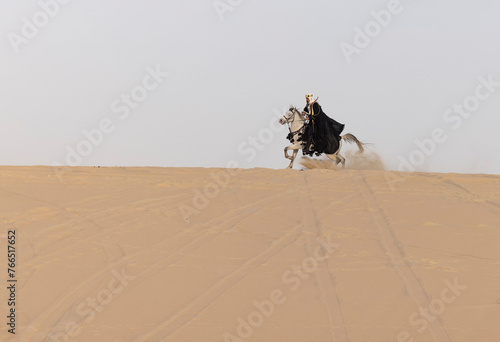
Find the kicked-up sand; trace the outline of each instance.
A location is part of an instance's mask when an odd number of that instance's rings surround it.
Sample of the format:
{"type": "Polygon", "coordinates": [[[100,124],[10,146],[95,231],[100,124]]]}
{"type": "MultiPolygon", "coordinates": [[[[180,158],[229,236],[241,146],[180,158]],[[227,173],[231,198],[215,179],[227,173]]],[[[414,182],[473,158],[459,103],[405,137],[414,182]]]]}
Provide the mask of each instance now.
{"type": "Polygon", "coordinates": [[[500,341],[500,176],[420,173],[410,174],[382,171],[317,169],[306,171],[257,169],[243,170],[188,168],[94,168],[0,167],[0,341],[76,341],[80,342],[157,341],[194,342],[310,342],[495,342],[500,341]]]}

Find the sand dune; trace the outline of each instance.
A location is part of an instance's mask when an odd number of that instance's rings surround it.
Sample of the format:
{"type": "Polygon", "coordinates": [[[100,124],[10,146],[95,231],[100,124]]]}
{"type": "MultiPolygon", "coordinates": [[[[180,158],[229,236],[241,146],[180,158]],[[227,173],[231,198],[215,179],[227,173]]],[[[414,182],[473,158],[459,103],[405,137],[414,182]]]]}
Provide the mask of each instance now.
{"type": "Polygon", "coordinates": [[[80,168],[57,170],[47,167],[0,167],[0,242],[2,270],[0,298],[0,314],[3,318],[0,341],[172,341],[367,342],[409,341],[496,342],[500,335],[500,176],[483,175],[402,173],[368,170],[341,170],[316,169],[308,171],[255,169],[241,170],[182,168],[80,168]],[[16,231],[15,335],[8,332],[10,291],[7,287],[7,231],[16,231]]]}

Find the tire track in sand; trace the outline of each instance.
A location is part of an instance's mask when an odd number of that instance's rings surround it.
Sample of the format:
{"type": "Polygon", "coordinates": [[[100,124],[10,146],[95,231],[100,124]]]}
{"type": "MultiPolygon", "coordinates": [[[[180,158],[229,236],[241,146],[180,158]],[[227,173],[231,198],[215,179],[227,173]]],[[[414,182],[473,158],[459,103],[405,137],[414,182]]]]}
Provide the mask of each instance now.
{"type": "MultiPolygon", "coordinates": [[[[244,263],[239,267],[212,285],[202,294],[198,296],[176,313],[165,320],[155,328],[144,334],[133,339],[133,342],[154,341],[163,341],[178,330],[189,323],[213,302],[259,267],[292,243],[300,236],[300,229],[303,224],[297,224],[287,233],[279,238],[272,241],[270,246],[260,253],[244,263]]],[[[288,197],[289,190],[278,195],[270,196],[274,198],[278,196],[288,197]]],[[[238,217],[238,222],[244,218],[238,217]]],[[[244,217],[252,215],[253,213],[244,217]]]]}
{"type": "MultiPolygon", "coordinates": [[[[331,214],[331,209],[338,209],[345,206],[349,205],[352,200],[360,196],[358,193],[353,193],[327,205],[327,206],[320,211],[320,218],[327,216],[331,214]]],[[[161,341],[166,341],[167,338],[172,335],[177,331],[185,326],[192,321],[195,317],[191,317],[187,320],[181,315],[176,315],[176,317],[172,317],[167,320],[172,324],[172,328],[165,328],[165,332],[166,330],[168,334],[162,337],[161,341]],[[176,319],[184,321],[181,322],[175,322],[176,319]]],[[[292,231],[297,230],[298,236],[294,237],[295,240],[291,242],[297,241],[298,238],[300,238],[303,232],[304,224],[302,221],[301,223],[297,224],[292,227],[292,231]]],[[[210,300],[205,306],[198,308],[192,310],[196,312],[195,316],[197,316],[203,312],[207,308],[216,300],[220,297],[220,295],[210,300]]],[[[246,277],[243,277],[234,283],[231,287],[235,285],[246,277]]],[[[286,244],[282,249],[287,247],[290,244],[286,244]]],[[[273,257],[271,256],[264,261],[265,262],[271,258],[273,257]]],[[[331,277],[330,279],[333,283],[334,280],[331,277]]],[[[278,250],[275,254],[279,253],[278,250]]],[[[187,309],[185,307],[183,310],[187,309]]]]}
{"type": "MultiPolygon", "coordinates": [[[[238,222],[245,219],[249,216],[265,207],[268,202],[280,196],[286,196],[289,192],[284,192],[263,198],[262,198],[245,206],[229,211],[222,216],[214,219],[200,226],[199,230],[201,233],[198,237],[172,251],[168,256],[164,256],[157,262],[153,264],[148,262],[149,268],[137,274],[133,274],[136,278],[140,278],[142,281],[131,283],[128,287],[133,288],[144,282],[149,278],[162,271],[164,267],[174,263],[180,259],[185,255],[201,247],[227,230],[231,228],[238,222]],[[203,227],[212,226],[212,228],[207,230],[202,231],[203,227]]],[[[70,301],[71,297],[80,292],[85,288],[89,289],[84,291],[87,295],[95,292],[95,288],[90,285],[104,275],[108,275],[109,271],[121,265],[126,265],[131,262],[140,263],[137,258],[145,254],[153,252],[165,242],[173,238],[190,234],[190,231],[182,231],[166,239],[148,249],[132,254],[126,256],[115,262],[109,264],[103,269],[87,279],[69,292],[62,296],[54,303],[43,311],[34,321],[30,322],[30,326],[39,328],[47,324],[43,324],[50,315],[57,311],[57,309],[70,301]]],[[[78,303],[84,300],[74,300],[70,302],[78,303]]],[[[52,331],[56,324],[46,332],[52,331]]],[[[157,253],[162,256],[161,250],[157,253]]],[[[72,310],[70,308],[65,313],[72,310]]]]}
{"type": "MultiPolygon", "coordinates": [[[[36,247],[31,240],[36,240],[39,233],[33,236],[24,235],[24,239],[28,242],[31,247],[33,254],[32,258],[26,258],[25,262],[36,263],[41,264],[52,255],[58,253],[74,248],[74,245],[83,243],[94,240],[98,237],[118,231],[122,227],[116,227],[112,229],[104,229],[78,240],[78,241],[64,245],[64,247],[47,253],[41,257],[37,254],[44,249],[49,249],[55,243],[49,243],[41,249],[36,247]]],[[[34,202],[49,204],[54,211],[61,211],[64,215],[67,211],[74,214],[79,218],[70,218],[66,216],[70,221],[70,224],[80,225],[86,222],[95,223],[99,217],[113,218],[122,214],[117,212],[109,214],[117,208],[108,208],[95,214],[83,214],[76,210],[66,208],[54,203],[41,199],[29,197],[18,193],[10,192],[13,196],[25,198],[34,202]]],[[[107,264],[124,255],[122,248],[116,242],[112,245],[106,244],[100,244],[107,257],[107,264]]],[[[31,269],[22,275],[25,280],[21,285],[19,289],[23,289],[29,282],[28,281],[35,273],[37,269],[31,269]]],[[[146,208],[151,207],[156,203],[162,201],[162,197],[158,197],[151,201],[146,208]]],[[[64,237],[64,240],[82,232],[86,229],[83,228],[64,237]]],[[[105,203],[110,201],[110,197],[105,199],[100,199],[97,203],[101,202],[105,203]]],[[[63,227],[68,223],[62,223],[52,227],[56,228],[63,227]]],[[[129,190],[118,192],[121,196],[129,190]]],[[[100,223],[99,228],[105,225],[100,223]]],[[[116,192],[111,194],[116,197],[116,192]]],[[[0,299],[5,299],[2,295],[0,299]]],[[[60,243],[61,239],[56,242],[60,243]]],[[[174,238],[174,236],[168,239],[174,238]]]]}
{"type": "MultiPolygon", "coordinates": [[[[351,178],[362,194],[367,204],[369,213],[378,227],[382,246],[390,258],[391,264],[405,283],[407,291],[411,298],[416,302],[419,307],[424,308],[430,307],[430,299],[423,286],[405,259],[403,248],[390,225],[387,217],[379,205],[373,191],[366,181],[366,177],[364,172],[360,171],[360,176],[356,175],[351,178]]],[[[428,328],[436,342],[451,342],[448,334],[439,315],[433,322],[429,322],[428,328]]]]}
{"type": "MultiPolygon", "coordinates": [[[[180,315],[178,314],[167,319],[163,330],[167,334],[160,337],[162,342],[166,341],[166,339],[177,331],[185,326],[193,320],[197,316],[202,313],[205,309],[209,307],[211,303],[218,299],[220,295],[210,300],[203,306],[197,306],[192,309],[196,314],[190,316],[186,306],[181,311],[186,312],[186,316],[180,315]],[[167,327],[170,323],[171,327],[167,327]]],[[[331,214],[332,209],[338,209],[349,205],[351,201],[361,196],[359,193],[353,193],[329,204],[320,211],[320,220],[323,216],[327,216],[331,214]]],[[[297,235],[292,239],[292,243],[302,236],[304,226],[304,222],[300,222],[300,223],[292,227],[292,231],[298,230],[297,235]]],[[[328,278],[324,280],[324,283],[330,282],[334,283],[334,279],[328,271],[328,278]]],[[[133,342],[138,342],[151,341],[149,340],[144,340],[145,336],[139,336],[133,342]],[[144,339],[137,340],[142,337],[144,339]]],[[[246,275],[240,279],[233,283],[228,289],[235,285],[246,277],[246,275]]],[[[265,262],[274,256],[272,255],[263,262],[265,262]]],[[[288,246],[290,244],[286,244],[282,249],[288,246]]],[[[276,251],[275,255],[280,251],[276,251]]],[[[187,305],[190,306],[193,302],[187,305]]]]}
{"type": "MultiPolygon", "coordinates": [[[[254,201],[245,206],[229,211],[224,215],[197,227],[203,235],[178,248],[165,258],[150,266],[156,268],[152,266],[164,265],[167,263],[174,263],[184,256],[179,253],[186,254],[199,248],[220,234],[229,229],[236,223],[242,220],[261,209],[270,201],[279,196],[287,196],[287,192],[254,201]],[[203,227],[211,226],[218,224],[228,226],[227,228],[221,227],[214,227],[206,231],[202,231],[203,227]],[[248,209],[256,206],[262,204],[261,208],[250,210],[248,209]],[[238,220],[234,221],[235,217],[238,220]]],[[[75,294],[85,288],[89,289],[84,291],[88,294],[95,292],[91,284],[103,275],[107,275],[112,268],[125,265],[130,262],[135,262],[137,257],[150,252],[161,247],[162,243],[180,235],[189,235],[190,232],[183,231],[175,235],[152,246],[146,251],[130,254],[115,262],[111,263],[104,269],[97,273],[92,277],[88,279],[77,288],[73,290],[48,308],[36,319],[32,322],[32,326],[36,326],[47,320],[49,314],[54,313],[55,309],[64,305],[75,294]]],[[[140,276],[143,281],[159,272],[144,272],[134,276],[140,276]]],[[[346,204],[345,200],[350,197],[356,198],[360,195],[356,193],[330,205],[334,206],[346,204]]],[[[181,327],[190,322],[180,317],[185,323],[175,325],[181,327]]],[[[331,214],[330,210],[324,210],[325,215],[331,214]]],[[[140,283],[135,283],[130,287],[134,287],[140,283]]],[[[73,309],[69,307],[65,314],[73,309]]],[[[78,303],[77,298],[73,302],[78,303]]],[[[48,329],[47,332],[52,329],[48,329]]]]}
{"type": "MultiPolygon", "coordinates": [[[[345,320],[344,319],[340,299],[336,290],[335,279],[329,268],[328,259],[323,262],[325,269],[318,269],[315,274],[317,281],[318,289],[320,293],[321,297],[325,299],[325,305],[328,315],[331,337],[332,342],[346,342],[350,341],[346,328],[345,320]]],[[[300,184],[299,202],[301,206],[302,215],[304,228],[315,229],[317,232],[317,237],[320,238],[324,237],[320,228],[317,216],[311,202],[311,194],[307,182],[307,173],[302,175],[296,175],[297,183],[300,184]]],[[[308,253],[315,249],[309,236],[307,240],[308,249],[308,253]]]]}
{"type": "Polygon", "coordinates": [[[496,215],[500,216],[500,205],[490,200],[485,199],[482,197],[470,191],[461,185],[457,183],[453,180],[440,175],[428,174],[420,174],[424,177],[433,183],[438,185],[443,188],[448,192],[455,195],[459,195],[460,198],[465,200],[472,204],[482,207],[496,215]]]}

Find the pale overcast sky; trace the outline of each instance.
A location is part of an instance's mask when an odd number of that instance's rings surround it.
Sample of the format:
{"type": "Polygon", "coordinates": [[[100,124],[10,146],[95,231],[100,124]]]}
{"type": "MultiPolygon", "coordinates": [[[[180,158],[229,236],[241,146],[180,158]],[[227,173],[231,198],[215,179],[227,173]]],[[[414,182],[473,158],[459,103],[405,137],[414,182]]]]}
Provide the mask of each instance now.
{"type": "Polygon", "coordinates": [[[500,3],[496,0],[329,0],[140,0],[32,0],[14,1],[0,0],[1,65],[0,76],[0,165],[72,164],[76,165],[131,166],[220,167],[232,161],[243,167],[285,168],[289,162],[283,158],[283,148],[288,144],[286,127],[280,130],[270,123],[291,104],[303,107],[305,93],[314,92],[327,114],[346,125],[345,132],[353,132],[359,139],[373,143],[390,169],[399,169],[402,160],[414,160],[415,169],[423,171],[500,173],[499,147],[500,143],[500,3]],[[415,140],[428,142],[419,148],[415,140]],[[440,142],[429,143],[433,136],[440,142]]]}

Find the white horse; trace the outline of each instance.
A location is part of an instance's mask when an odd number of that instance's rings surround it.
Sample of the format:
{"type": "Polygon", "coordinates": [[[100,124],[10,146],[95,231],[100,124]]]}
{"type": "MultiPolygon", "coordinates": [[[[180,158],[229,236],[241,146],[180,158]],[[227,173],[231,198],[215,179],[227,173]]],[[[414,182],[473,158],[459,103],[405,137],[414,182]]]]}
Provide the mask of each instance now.
{"type": "MultiPolygon", "coordinates": [[[[305,118],[296,107],[290,107],[290,108],[283,117],[279,119],[279,124],[288,124],[289,126],[290,133],[288,137],[292,144],[284,149],[285,157],[291,161],[288,167],[288,169],[292,168],[296,157],[299,150],[302,150],[305,146],[305,142],[300,139],[304,133],[305,129],[305,118]],[[293,151],[293,155],[289,156],[287,151],[293,151]]],[[[360,142],[353,134],[348,133],[340,137],[338,150],[332,154],[327,154],[325,153],[328,158],[335,162],[336,165],[342,162],[342,168],[345,168],[345,158],[340,153],[342,146],[342,140],[351,143],[356,143],[360,153],[364,153],[364,143],[360,142]]]]}

